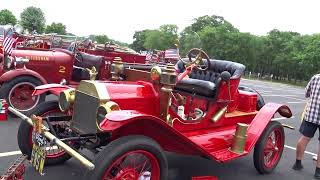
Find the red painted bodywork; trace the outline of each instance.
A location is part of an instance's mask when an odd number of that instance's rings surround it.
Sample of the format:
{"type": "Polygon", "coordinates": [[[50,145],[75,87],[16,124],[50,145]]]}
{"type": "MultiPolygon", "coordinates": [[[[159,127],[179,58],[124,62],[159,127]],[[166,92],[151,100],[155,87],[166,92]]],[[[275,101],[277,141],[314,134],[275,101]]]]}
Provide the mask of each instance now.
{"type": "Polygon", "coordinates": [[[35,96],[40,95],[45,93],[50,92],[50,93],[58,96],[60,93],[61,92],[64,90],[71,88],[72,87],[64,85],[58,84],[44,84],[46,85],[37,86],[34,91],[32,95],[35,96]]]}
{"type": "Polygon", "coordinates": [[[146,136],[154,139],[167,151],[204,156],[215,160],[219,162],[225,162],[248,154],[252,149],[267,125],[277,111],[281,115],[289,118],[292,114],[288,106],[271,103],[266,104],[260,111],[256,111],[256,104],[257,94],[237,90],[240,79],[235,79],[231,81],[231,100],[234,100],[229,105],[228,110],[217,123],[213,123],[211,119],[219,109],[225,106],[229,96],[227,90],[226,83],[222,83],[218,96],[216,101],[208,101],[204,99],[195,98],[190,106],[186,107],[186,111],[195,107],[203,108],[208,104],[208,109],[205,116],[200,120],[184,120],[179,117],[176,112],[171,109],[169,111],[170,116],[174,119],[172,128],[159,115],[160,109],[160,105],[159,87],[155,86],[151,83],[142,81],[136,82],[103,82],[107,90],[111,100],[119,104],[121,111],[113,111],[107,114],[105,120],[99,125],[103,131],[111,132],[114,139],[124,136],[137,134],[146,136]],[[242,154],[233,153],[229,150],[232,144],[233,136],[237,123],[244,123],[249,125],[245,150],[242,154]],[[238,98],[245,99],[250,103],[245,104],[238,98]]]}
{"type": "MultiPolygon", "coordinates": [[[[13,56],[26,58],[29,59],[29,63],[26,64],[26,68],[35,72],[39,74],[37,75],[30,71],[26,71],[22,74],[21,71],[25,70],[10,72],[10,75],[3,77],[2,74],[13,70],[8,70],[4,69],[1,44],[0,45],[0,83],[8,81],[15,77],[23,75],[30,75],[35,77],[41,80],[44,84],[49,83],[60,83],[62,79],[66,80],[68,84],[76,84],[78,83],[72,80],[72,75],[73,67],[75,60],[73,53],[66,53],[65,50],[58,49],[50,50],[51,46],[49,44],[48,39],[44,37],[40,38],[40,44],[35,47],[23,46],[17,46],[17,49],[13,50],[13,56]],[[49,58],[45,60],[43,59],[31,58],[33,57],[44,57],[49,58]]],[[[78,50],[86,53],[99,56],[103,56],[104,60],[99,72],[99,76],[101,80],[105,80],[109,78],[109,72],[110,68],[109,66],[115,57],[121,57],[123,62],[134,63],[138,63],[145,64],[145,55],[141,55],[137,53],[125,52],[126,51],[120,52],[111,48],[103,50],[97,49],[91,49],[79,48],[78,50]]],[[[23,37],[18,38],[14,45],[14,47],[19,44],[28,44],[27,41],[31,40],[35,40],[34,37],[23,36],[23,37]]],[[[15,70],[23,67],[21,64],[20,67],[16,67],[15,70]]]]}
{"type": "MultiPolygon", "coordinates": [[[[221,82],[215,100],[210,100],[198,97],[194,97],[190,94],[181,94],[186,96],[185,111],[186,117],[195,108],[199,108],[205,112],[204,116],[197,120],[183,120],[172,107],[169,108],[169,113],[172,120],[172,127],[160,116],[160,91],[161,85],[156,82],[141,81],[133,82],[126,82],[120,81],[116,82],[106,81],[98,81],[104,86],[110,97],[110,100],[116,102],[122,110],[118,111],[113,111],[107,114],[104,121],[100,123],[100,130],[112,133],[112,140],[129,135],[143,135],[151,138],[158,142],[164,150],[179,153],[203,156],[221,162],[225,162],[248,154],[254,146],[267,125],[277,111],[281,115],[289,118],[293,115],[287,106],[278,104],[270,103],[266,104],[263,108],[258,111],[256,109],[257,94],[238,90],[240,79],[230,79],[230,97],[227,82],[221,82]],[[247,138],[246,145],[243,153],[239,154],[230,151],[237,123],[244,123],[248,125],[247,138]],[[227,110],[218,121],[214,122],[212,120],[219,110],[227,106],[227,110]]],[[[173,105],[177,102],[173,99],[171,103],[173,105]]]]}
{"type": "Polygon", "coordinates": [[[16,77],[21,76],[28,76],[35,77],[35,78],[40,80],[43,84],[46,84],[47,82],[47,80],[42,77],[39,73],[30,69],[22,68],[18,69],[16,69],[3,73],[1,77],[0,76],[0,81],[3,82],[9,81],[16,77]]]}
{"type": "Polygon", "coordinates": [[[198,155],[210,158],[220,162],[225,162],[248,154],[252,149],[268,123],[276,112],[280,112],[284,109],[289,113],[283,114],[287,117],[291,117],[291,112],[288,107],[280,104],[268,103],[256,115],[241,117],[227,118],[225,117],[217,124],[212,123],[209,118],[204,117],[200,122],[187,124],[182,125],[182,121],[175,121],[173,127],[169,126],[165,121],[157,117],[148,115],[134,110],[128,110],[114,111],[106,115],[106,120],[101,123],[100,126],[104,131],[112,132],[114,139],[123,136],[136,134],[143,135],[150,137],[157,141],[166,151],[181,153],[186,154],[198,155]],[[229,150],[236,127],[236,122],[245,122],[250,125],[247,133],[248,137],[244,153],[240,154],[233,153],[229,150]],[[211,127],[202,127],[208,125],[209,125],[211,122],[211,127]],[[185,128],[188,126],[192,128],[185,128]],[[233,123],[229,123],[230,120],[233,123]]]}
{"type": "MultiPolygon", "coordinates": [[[[43,84],[52,83],[60,83],[62,79],[66,80],[68,84],[79,84],[72,79],[72,75],[73,67],[75,60],[74,56],[70,53],[67,53],[62,50],[57,49],[55,50],[23,50],[19,49],[13,51],[13,56],[26,58],[30,61],[25,65],[25,69],[23,65],[21,65],[12,70],[5,70],[2,59],[0,62],[0,83],[3,82],[9,81],[17,76],[28,75],[32,76],[40,80],[43,84]],[[40,57],[43,59],[39,59],[33,57],[40,57]],[[44,59],[45,56],[48,59],[44,59]]],[[[109,78],[110,64],[113,61],[114,57],[121,57],[124,62],[137,63],[145,63],[145,56],[140,55],[136,54],[130,54],[115,52],[98,51],[90,50],[86,50],[87,53],[104,56],[104,60],[99,72],[99,76],[101,80],[105,80],[109,78]]]]}

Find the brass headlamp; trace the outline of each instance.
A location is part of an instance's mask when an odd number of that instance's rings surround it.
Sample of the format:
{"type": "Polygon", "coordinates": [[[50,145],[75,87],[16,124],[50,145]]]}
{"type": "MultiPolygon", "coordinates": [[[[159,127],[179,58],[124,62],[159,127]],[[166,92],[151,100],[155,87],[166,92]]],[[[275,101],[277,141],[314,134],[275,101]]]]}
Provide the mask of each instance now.
{"type": "Polygon", "coordinates": [[[97,110],[97,125],[99,125],[105,118],[106,114],[112,111],[116,111],[120,110],[120,108],[118,104],[112,101],[109,101],[99,106],[97,110]]]}
{"type": "Polygon", "coordinates": [[[162,72],[161,68],[158,66],[153,66],[150,72],[151,79],[154,81],[160,80],[160,75],[161,77],[162,72]]]}
{"type": "Polygon", "coordinates": [[[74,102],[75,100],[75,89],[71,88],[73,89],[68,89],[61,92],[59,96],[59,106],[60,110],[64,112],[65,111],[69,109],[74,102]]]}

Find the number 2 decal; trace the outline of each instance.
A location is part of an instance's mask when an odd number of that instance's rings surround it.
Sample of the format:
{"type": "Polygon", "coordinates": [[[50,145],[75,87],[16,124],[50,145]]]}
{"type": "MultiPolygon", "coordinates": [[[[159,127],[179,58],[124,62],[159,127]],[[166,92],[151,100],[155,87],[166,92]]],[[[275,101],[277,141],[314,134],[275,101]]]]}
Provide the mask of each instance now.
{"type": "Polygon", "coordinates": [[[65,73],[66,71],[66,67],[64,66],[59,66],[59,73],[65,73]]]}

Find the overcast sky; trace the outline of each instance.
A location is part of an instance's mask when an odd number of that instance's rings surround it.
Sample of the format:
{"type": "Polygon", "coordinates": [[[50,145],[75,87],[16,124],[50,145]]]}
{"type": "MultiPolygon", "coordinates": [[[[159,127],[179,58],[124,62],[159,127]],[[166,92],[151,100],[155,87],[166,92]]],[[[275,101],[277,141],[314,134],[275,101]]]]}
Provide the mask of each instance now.
{"type": "Polygon", "coordinates": [[[264,35],[269,31],[275,28],[282,30],[293,31],[305,34],[320,33],[320,0],[196,0],[192,1],[182,0],[92,0],[0,0],[0,9],[10,9],[19,19],[21,11],[29,6],[35,6],[41,8],[45,15],[47,24],[54,22],[60,22],[66,25],[67,31],[81,36],[85,36],[91,34],[105,34],[114,39],[129,43],[133,41],[132,37],[135,31],[146,29],[154,29],[163,24],[177,24],[180,32],[185,27],[191,24],[194,18],[204,15],[216,15],[223,16],[226,20],[230,22],[242,32],[248,32],[258,35],[264,35]]]}

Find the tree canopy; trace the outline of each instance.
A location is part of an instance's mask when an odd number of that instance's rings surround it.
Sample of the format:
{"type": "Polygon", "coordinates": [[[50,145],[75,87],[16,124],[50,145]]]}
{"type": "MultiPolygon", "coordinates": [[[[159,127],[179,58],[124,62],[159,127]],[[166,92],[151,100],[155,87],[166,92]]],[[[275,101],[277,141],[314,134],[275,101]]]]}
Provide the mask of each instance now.
{"type": "Polygon", "coordinates": [[[178,33],[177,35],[178,28],[176,25],[170,24],[166,24],[161,26],[157,29],[151,30],[136,31],[133,37],[134,39],[133,43],[129,46],[133,49],[138,51],[142,50],[153,49],[164,50],[170,47],[174,46],[176,39],[178,39],[178,33]]]}
{"type": "Polygon", "coordinates": [[[9,24],[14,25],[17,23],[17,19],[16,18],[13,14],[12,12],[7,9],[4,9],[0,11],[0,25],[5,25],[9,24]]]}
{"type": "Polygon", "coordinates": [[[64,24],[60,23],[55,23],[53,22],[52,24],[47,26],[45,30],[45,33],[56,33],[61,35],[65,35],[67,33],[66,30],[66,26],[64,24]]]}
{"type": "Polygon", "coordinates": [[[26,7],[28,8],[24,9],[20,16],[20,22],[23,28],[27,29],[30,32],[35,31],[38,33],[43,33],[45,29],[45,22],[46,22],[44,14],[40,8],[35,7],[31,6],[32,7],[26,7]]]}
{"type": "Polygon", "coordinates": [[[213,15],[211,16],[206,15],[194,19],[193,23],[182,30],[178,36],[177,31],[178,27],[175,25],[162,25],[159,29],[136,31],[133,37],[134,40],[130,47],[137,51],[142,50],[155,49],[164,50],[173,46],[175,37],[180,39],[180,52],[183,57],[189,49],[196,47],[204,49],[211,58],[229,60],[242,63],[246,66],[246,71],[265,76],[271,76],[275,79],[284,79],[289,81],[308,80],[314,74],[319,72],[320,66],[320,34],[306,35],[302,35],[296,32],[281,31],[276,29],[272,30],[265,36],[258,36],[241,32],[230,23],[222,17],[213,15]]]}
{"type": "Polygon", "coordinates": [[[100,44],[105,44],[105,43],[110,41],[110,40],[107,35],[95,35],[94,38],[95,41],[100,44]]]}

